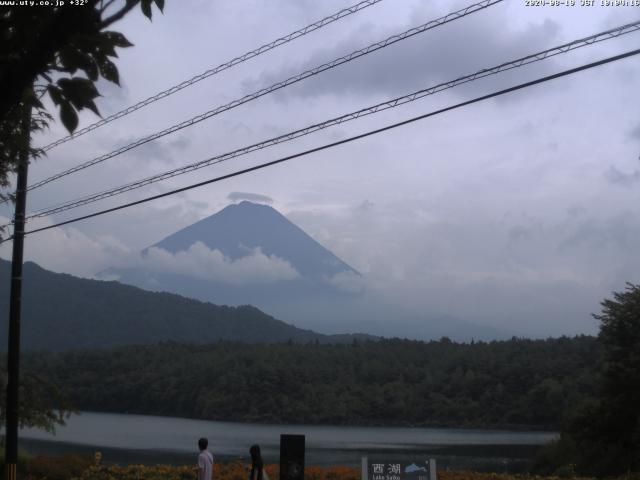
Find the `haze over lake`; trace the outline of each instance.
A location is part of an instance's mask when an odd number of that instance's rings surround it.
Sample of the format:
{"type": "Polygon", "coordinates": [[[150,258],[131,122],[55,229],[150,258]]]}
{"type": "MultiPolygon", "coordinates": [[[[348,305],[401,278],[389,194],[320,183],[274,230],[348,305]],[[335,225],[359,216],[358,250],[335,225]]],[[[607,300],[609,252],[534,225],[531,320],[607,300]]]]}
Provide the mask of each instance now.
{"type": "MultiPolygon", "coordinates": [[[[472,429],[437,429],[415,428],[325,426],[317,425],[279,425],[218,422],[170,417],[163,417],[84,412],[69,418],[66,426],[58,428],[55,436],[41,430],[26,429],[21,432],[22,438],[68,444],[71,451],[74,446],[101,449],[107,448],[146,451],[158,451],[157,462],[170,453],[179,455],[173,457],[187,461],[196,449],[197,438],[205,435],[209,440],[210,450],[220,458],[228,459],[248,456],[248,447],[257,442],[261,447],[268,462],[277,462],[280,433],[306,434],[307,464],[339,464],[358,465],[362,456],[373,453],[389,455],[431,453],[441,451],[445,453],[443,460],[447,463],[455,462],[456,453],[451,453],[454,447],[470,447],[473,456],[490,457],[499,464],[505,458],[514,458],[505,446],[523,447],[540,445],[556,437],[554,432],[521,432],[472,429]],[[491,454],[489,446],[503,446],[491,454]]],[[[516,456],[526,450],[515,448],[516,456]]]]}

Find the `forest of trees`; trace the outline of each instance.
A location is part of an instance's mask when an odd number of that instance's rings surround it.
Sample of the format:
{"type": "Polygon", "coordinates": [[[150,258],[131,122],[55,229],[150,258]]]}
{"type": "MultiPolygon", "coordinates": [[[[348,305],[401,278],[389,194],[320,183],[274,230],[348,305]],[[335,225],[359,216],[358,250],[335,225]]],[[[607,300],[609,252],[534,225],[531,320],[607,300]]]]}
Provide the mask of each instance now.
{"type": "Polygon", "coordinates": [[[588,396],[565,419],[560,438],[540,452],[538,463],[540,473],[553,473],[555,469],[564,469],[570,473],[576,471],[581,474],[602,477],[640,472],[640,285],[628,283],[625,291],[613,293],[613,298],[601,301],[602,312],[593,316],[600,321],[600,330],[597,338],[601,357],[596,372],[594,397],[588,396]]]}
{"type": "Polygon", "coordinates": [[[514,339],[500,342],[458,344],[446,339],[426,343],[399,339],[364,342],[354,341],[351,345],[294,344],[251,345],[229,342],[221,342],[205,346],[166,343],[155,346],[123,347],[111,350],[28,354],[24,359],[25,368],[56,383],[79,410],[166,415],[228,421],[509,428],[560,429],[564,415],[594,392],[594,372],[602,353],[595,337],[580,337],[539,340],[514,339]]]}
{"type": "MultiPolygon", "coordinates": [[[[120,347],[108,350],[87,350],[28,353],[23,358],[24,374],[39,400],[54,400],[43,388],[60,395],[56,401],[65,411],[68,404],[80,410],[163,415],[227,421],[528,429],[560,430],[560,437],[540,451],[532,470],[538,473],[595,475],[601,477],[640,472],[640,285],[627,284],[627,289],[602,302],[602,312],[594,316],[600,323],[599,337],[581,336],[541,340],[514,338],[508,341],[456,343],[448,339],[426,342],[397,339],[354,340],[349,344],[322,344],[318,339],[303,343],[252,344],[226,341],[201,345],[170,342],[153,345],[120,347]]],[[[44,418],[55,423],[57,417],[44,418]]]]}

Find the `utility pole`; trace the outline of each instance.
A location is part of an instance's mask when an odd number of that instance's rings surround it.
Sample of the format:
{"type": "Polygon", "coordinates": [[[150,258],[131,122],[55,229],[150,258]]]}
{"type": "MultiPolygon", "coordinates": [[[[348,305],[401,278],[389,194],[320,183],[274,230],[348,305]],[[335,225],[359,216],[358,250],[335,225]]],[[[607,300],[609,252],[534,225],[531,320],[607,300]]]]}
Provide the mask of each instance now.
{"type": "Polygon", "coordinates": [[[18,443],[19,411],[19,395],[20,328],[22,277],[25,217],[30,138],[31,114],[31,107],[24,102],[21,134],[23,138],[18,156],[15,211],[14,218],[13,248],[11,271],[9,325],[8,343],[7,370],[8,376],[6,406],[5,452],[6,480],[16,480],[17,471],[18,443]]]}

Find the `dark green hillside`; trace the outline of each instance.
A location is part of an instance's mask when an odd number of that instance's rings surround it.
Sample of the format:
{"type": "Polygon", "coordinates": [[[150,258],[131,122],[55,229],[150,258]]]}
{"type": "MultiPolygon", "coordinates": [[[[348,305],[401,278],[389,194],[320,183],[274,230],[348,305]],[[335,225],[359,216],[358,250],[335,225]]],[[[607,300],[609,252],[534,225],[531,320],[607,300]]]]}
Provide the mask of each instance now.
{"type": "Polygon", "coordinates": [[[593,337],[583,337],[542,340],[515,339],[501,342],[458,344],[445,340],[427,343],[403,340],[386,340],[339,345],[299,344],[251,345],[224,342],[205,346],[183,345],[172,343],[140,348],[120,348],[111,351],[29,355],[25,359],[24,365],[58,384],[67,393],[75,406],[85,410],[178,416],[231,421],[383,425],[406,425],[543,429],[559,429],[564,415],[594,393],[594,372],[600,356],[600,348],[593,337]]]}
{"type": "MultiPolygon", "coordinates": [[[[153,344],[163,341],[206,343],[221,339],[248,342],[316,341],[352,341],[350,336],[327,336],[300,329],[276,319],[251,306],[232,307],[220,306],[189,299],[174,294],[150,292],[117,283],[84,279],[48,271],[31,262],[27,262],[24,267],[22,330],[22,345],[24,350],[51,350],[111,348],[115,346],[153,344]]],[[[10,268],[10,262],[0,260],[0,310],[3,314],[0,326],[0,348],[6,348],[10,268]]]]}

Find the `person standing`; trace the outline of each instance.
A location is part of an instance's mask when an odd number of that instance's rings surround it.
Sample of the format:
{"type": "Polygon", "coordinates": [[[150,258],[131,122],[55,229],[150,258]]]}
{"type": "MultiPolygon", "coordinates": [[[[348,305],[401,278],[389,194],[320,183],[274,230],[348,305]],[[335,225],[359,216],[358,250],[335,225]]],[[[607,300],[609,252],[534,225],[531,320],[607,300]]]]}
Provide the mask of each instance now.
{"type": "Polygon", "coordinates": [[[207,450],[208,444],[208,440],[205,438],[199,438],[198,444],[200,451],[198,456],[197,477],[198,480],[212,480],[213,469],[213,465],[214,459],[212,454],[207,450]]]}
{"type": "Polygon", "coordinates": [[[269,480],[267,473],[264,469],[263,462],[259,445],[252,445],[250,448],[250,454],[252,463],[250,476],[248,480],[269,480]]]}

